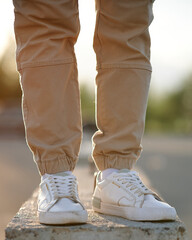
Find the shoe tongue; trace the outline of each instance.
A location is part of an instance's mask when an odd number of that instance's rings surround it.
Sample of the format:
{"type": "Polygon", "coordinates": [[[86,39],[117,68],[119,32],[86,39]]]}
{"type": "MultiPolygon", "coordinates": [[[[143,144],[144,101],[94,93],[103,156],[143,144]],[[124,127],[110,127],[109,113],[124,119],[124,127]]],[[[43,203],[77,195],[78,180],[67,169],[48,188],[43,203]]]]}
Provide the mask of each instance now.
{"type": "Polygon", "coordinates": [[[126,169],[121,169],[117,172],[120,173],[127,173],[131,171],[132,170],[126,169]]]}
{"type": "Polygon", "coordinates": [[[57,176],[70,176],[72,174],[69,172],[58,172],[60,173],[50,174],[54,176],[54,175],[57,176]]]}
{"type": "Polygon", "coordinates": [[[119,173],[129,173],[133,174],[138,175],[138,173],[136,171],[127,169],[122,169],[117,172],[119,173]]]}

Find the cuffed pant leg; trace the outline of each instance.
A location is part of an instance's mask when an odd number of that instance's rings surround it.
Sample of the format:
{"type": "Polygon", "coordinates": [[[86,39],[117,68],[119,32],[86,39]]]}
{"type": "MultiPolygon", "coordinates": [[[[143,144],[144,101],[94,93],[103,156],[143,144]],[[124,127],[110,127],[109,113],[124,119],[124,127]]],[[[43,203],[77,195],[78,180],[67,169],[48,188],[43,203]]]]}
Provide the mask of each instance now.
{"type": "Polygon", "coordinates": [[[77,66],[74,48],[80,29],[77,0],[61,0],[57,1],[49,0],[13,0],[15,11],[15,34],[17,46],[16,57],[18,70],[20,73],[20,82],[22,90],[22,109],[27,143],[32,153],[40,174],[49,173],[54,173],[69,170],[73,170],[77,161],[82,137],[82,124],[80,102],[79,84],[77,77],[77,66]]]}
{"type": "Polygon", "coordinates": [[[148,28],[153,19],[152,4],[152,0],[96,0],[96,22],[93,45],[97,59],[96,94],[96,124],[98,128],[92,138],[93,149],[92,156],[98,169],[103,170],[107,168],[116,168],[118,169],[127,168],[131,169],[136,161],[139,157],[142,150],[141,140],[144,130],[146,109],[152,69],[150,62],[150,38],[148,28]]]}

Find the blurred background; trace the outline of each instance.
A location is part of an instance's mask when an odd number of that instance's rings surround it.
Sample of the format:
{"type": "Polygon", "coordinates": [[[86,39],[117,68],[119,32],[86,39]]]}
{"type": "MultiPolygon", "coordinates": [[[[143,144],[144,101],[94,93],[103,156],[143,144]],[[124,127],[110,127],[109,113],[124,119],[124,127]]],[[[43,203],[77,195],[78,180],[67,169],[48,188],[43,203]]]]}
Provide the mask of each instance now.
{"type": "MultiPolygon", "coordinates": [[[[192,34],[191,30],[192,22],[192,0],[181,1],[177,0],[156,0],[154,4],[154,20],[150,28],[152,42],[151,51],[151,58],[153,71],[146,118],[146,127],[143,142],[144,150],[138,162],[136,167],[141,169],[147,176],[153,187],[172,205],[176,208],[179,216],[184,222],[191,237],[192,237],[192,210],[191,206],[192,196],[191,186],[192,180],[192,77],[192,34]]],[[[23,202],[27,200],[39,183],[40,178],[31,154],[25,142],[24,131],[21,110],[21,91],[19,83],[19,76],[16,70],[15,57],[15,44],[13,28],[14,20],[12,1],[2,1],[0,9],[0,122],[0,194],[1,198],[0,211],[0,239],[4,239],[4,228],[18,210],[23,202]]],[[[92,46],[95,21],[95,0],[79,0],[81,31],[75,48],[78,64],[84,134],[78,165],[92,166],[87,164],[91,149],[91,137],[95,130],[95,93],[96,59],[92,46]],[[89,63],[88,69],[85,63],[89,63]]]]}

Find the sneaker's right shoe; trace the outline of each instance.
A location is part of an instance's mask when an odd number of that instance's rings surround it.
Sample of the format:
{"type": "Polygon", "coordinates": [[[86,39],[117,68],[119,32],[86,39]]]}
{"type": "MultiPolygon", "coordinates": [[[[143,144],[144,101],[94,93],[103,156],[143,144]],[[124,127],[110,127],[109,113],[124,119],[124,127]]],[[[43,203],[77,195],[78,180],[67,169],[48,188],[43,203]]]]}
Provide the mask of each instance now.
{"type": "Polygon", "coordinates": [[[141,221],[148,221],[171,220],[175,220],[177,215],[175,209],[165,202],[154,192],[149,189],[143,184],[138,175],[136,171],[132,171],[127,169],[122,169],[117,172],[113,172],[107,177],[103,180],[101,180],[101,172],[98,173],[95,180],[95,189],[93,194],[92,203],[92,207],[94,211],[101,213],[110,215],[119,216],[130,220],[141,221]]]}
{"type": "Polygon", "coordinates": [[[86,223],[88,215],[86,210],[80,201],[78,194],[78,189],[77,180],[75,176],[71,174],[67,174],[63,173],[58,175],[46,174],[41,178],[41,182],[39,186],[38,204],[38,208],[39,222],[46,224],[65,224],[82,223],[86,223]]]}

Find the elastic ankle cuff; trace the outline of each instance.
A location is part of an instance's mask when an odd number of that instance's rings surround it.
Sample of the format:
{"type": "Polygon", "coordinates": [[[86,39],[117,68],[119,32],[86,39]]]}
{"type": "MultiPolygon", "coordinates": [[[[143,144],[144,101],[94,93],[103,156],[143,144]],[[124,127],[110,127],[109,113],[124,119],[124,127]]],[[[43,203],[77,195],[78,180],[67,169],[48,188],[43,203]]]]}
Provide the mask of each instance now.
{"type": "Polygon", "coordinates": [[[44,161],[40,161],[36,162],[40,175],[44,175],[45,173],[52,174],[60,172],[69,171],[73,171],[78,160],[78,158],[74,158],[66,156],[63,157],[65,158],[62,158],[44,161]]]}
{"type": "Polygon", "coordinates": [[[131,159],[130,156],[114,155],[107,156],[101,155],[94,155],[96,156],[92,156],[96,165],[96,166],[98,169],[98,170],[102,171],[108,168],[122,169],[126,168],[128,169],[132,169],[137,160],[137,158],[131,159]]]}

